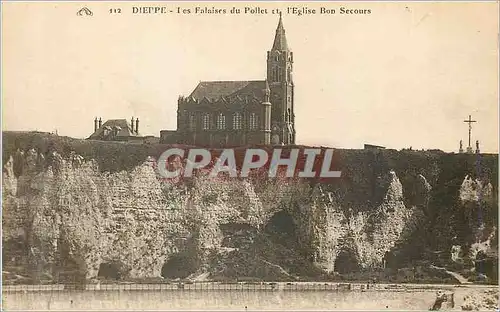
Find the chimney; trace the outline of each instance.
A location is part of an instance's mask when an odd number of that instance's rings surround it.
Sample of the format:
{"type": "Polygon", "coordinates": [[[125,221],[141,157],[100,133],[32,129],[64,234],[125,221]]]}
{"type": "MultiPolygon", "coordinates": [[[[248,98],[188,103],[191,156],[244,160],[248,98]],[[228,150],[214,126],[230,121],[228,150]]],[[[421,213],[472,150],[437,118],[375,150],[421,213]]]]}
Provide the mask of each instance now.
{"type": "Polygon", "coordinates": [[[139,124],[139,120],[137,117],[136,120],[135,133],[138,134],[139,124]]]}
{"type": "Polygon", "coordinates": [[[101,117],[99,117],[98,126],[99,130],[100,129],[102,125],[102,121],[101,117]]]}
{"type": "Polygon", "coordinates": [[[131,122],[131,130],[133,134],[134,132],[134,118],[132,115],[131,122]]]}
{"type": "Polygon", "coordinates": [[[97,117],[95,117],[94,122],[94,132],[96,132],[98,128],[98,121],[97,117]]]}

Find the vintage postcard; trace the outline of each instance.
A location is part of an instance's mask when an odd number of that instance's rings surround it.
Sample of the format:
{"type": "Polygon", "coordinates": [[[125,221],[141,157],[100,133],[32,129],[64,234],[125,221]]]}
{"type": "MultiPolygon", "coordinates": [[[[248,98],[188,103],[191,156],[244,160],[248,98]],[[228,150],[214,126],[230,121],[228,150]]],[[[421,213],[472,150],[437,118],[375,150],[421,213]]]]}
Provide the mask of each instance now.
{"type": "Polygon", "coordinates": [[[2,6],[2,309],[7,310],[221,310],[244,311],[271,310],[498,310],[498,286],[499,2],[373,2],[265,2],[3,1],[2,6]]]}

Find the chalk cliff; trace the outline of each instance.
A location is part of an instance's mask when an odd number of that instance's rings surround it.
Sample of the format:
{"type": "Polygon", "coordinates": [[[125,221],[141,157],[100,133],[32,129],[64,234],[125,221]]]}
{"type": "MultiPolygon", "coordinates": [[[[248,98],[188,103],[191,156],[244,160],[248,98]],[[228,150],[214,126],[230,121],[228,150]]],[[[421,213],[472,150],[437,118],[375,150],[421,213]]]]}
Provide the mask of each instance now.
{"type": "Polygon", "coordinates": [[[155,160],[167,146],[85,141],[37,133],[3,133],[3,246],[4,276],[7,280],[21,282],[79,282],[95,280],[99,275],[116,279],[183,278],[203,275],[213,279],[244,278],[292,280],[296,279],[376,276],[382,278],[393,275],[416,281],[434,275],[445,278],[428,267],[440,266],[458,271],[473,280],[483,279],[490,281],[496,280],[498,242],[496,225],[498,221],[497,155],[459,155],[431,152],[380,150],[336,150],[335,169],[342,170],[342,177],[330,183],[317,183],[313,180],[252,178],[248,179],[214,179],[201,174],[188,181],[177,183],[160,179],[155,168],[155,160]]]}

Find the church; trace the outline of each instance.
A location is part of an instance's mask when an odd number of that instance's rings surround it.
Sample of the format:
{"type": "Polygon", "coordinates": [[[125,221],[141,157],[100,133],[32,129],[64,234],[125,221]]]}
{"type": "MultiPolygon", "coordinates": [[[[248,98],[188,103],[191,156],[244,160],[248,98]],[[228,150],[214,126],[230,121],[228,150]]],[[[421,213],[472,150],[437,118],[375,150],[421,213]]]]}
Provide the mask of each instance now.
{"type": "Polygon", "coordinates": [[[267,76],[265,80],[241,81],[201,81],[188,97],[181,96],[178,100],[177,121],[177,131],[164,130],[160,132],[160,143],[169,144],[181,144],[208,147],[226,147],[248,145],[294,145],[296,138],[294,104],[294,87],[292,74],[293,68],[293,55],[288,46],[282,19],[280,14],[272,48],[267,54],[267,76]]]}

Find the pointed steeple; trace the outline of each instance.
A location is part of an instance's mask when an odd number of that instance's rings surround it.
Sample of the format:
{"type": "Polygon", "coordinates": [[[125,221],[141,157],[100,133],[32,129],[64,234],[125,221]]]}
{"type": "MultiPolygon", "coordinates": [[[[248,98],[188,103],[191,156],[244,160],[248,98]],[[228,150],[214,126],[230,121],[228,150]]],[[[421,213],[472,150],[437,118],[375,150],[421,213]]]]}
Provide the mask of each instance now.
{"type": "Polygon", "coordinates": [[[273,45],[272,50],[284,51],[288,51],[288,47],[285,34],[285,30],[283,26],[282,17],[281,11],[278,25],[276,31],[275,37],[273,45]]]}

